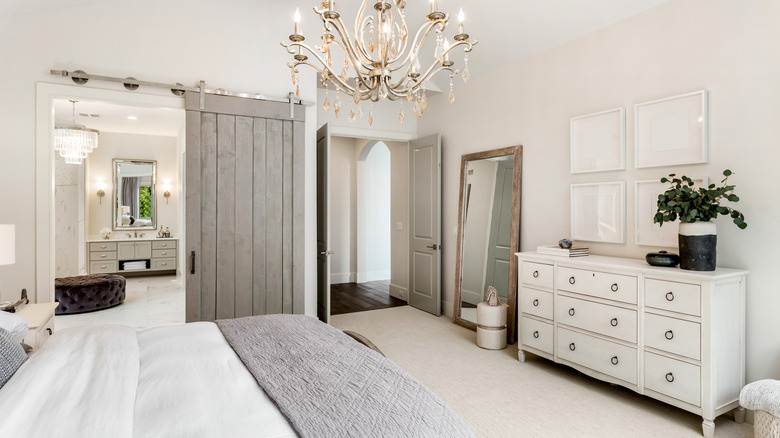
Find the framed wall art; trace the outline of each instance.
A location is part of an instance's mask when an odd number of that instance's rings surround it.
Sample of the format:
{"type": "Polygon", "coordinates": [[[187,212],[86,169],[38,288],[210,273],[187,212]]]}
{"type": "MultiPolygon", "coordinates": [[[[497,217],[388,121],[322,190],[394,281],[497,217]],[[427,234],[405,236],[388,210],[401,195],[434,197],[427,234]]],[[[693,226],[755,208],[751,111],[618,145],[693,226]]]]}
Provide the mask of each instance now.
{"type": "Polygon", "coordinates": [[[706,89],[695,92],[635,105],[635,167],[640,168],[705,163],[708,161],[708,95],[706,89]]]}
{"type": "Polygon", "coordinates": [[[581,116],[570,119],[570,152],[571,156],[570,169],[572,174],[617,170],[625,169],[625,110],[623,107],[581,116]]]}
{"type": "MultiPolygon", "coordinates": [[[[671,183],[662,183],[658,180],[636,181],[635,200],[635,221],[636,225],[635,236],[637,245],[674,248],[678,246],[678,235],[679,221],[665,223],[661,226],[652,220],[657,210],[658,195],[662,193],[669,187],[671,183]]],[[[707,178],[693,178],[696,188],[708,185],[707,178]]]]}
{"type": "Polygon", "coordinates": [[[625,243],[625,182],[616,182],[577,184],[571,185],[571,234],[573,240],[614,243],[625,243]]]}

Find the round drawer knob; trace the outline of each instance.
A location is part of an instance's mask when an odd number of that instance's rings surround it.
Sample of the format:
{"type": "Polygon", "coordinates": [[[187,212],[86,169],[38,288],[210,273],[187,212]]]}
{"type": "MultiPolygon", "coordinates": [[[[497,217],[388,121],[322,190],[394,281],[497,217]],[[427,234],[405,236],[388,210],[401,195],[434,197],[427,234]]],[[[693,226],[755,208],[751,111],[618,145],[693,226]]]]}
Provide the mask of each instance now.
{"type": "Polygon", "coordinates": [[[108,247],[105,245],[101,245],[100,247],[101,249],[105,249],[108,247]]]}
{"type": "Polygon", "coordinates": [[[617,318],[612,318],[610,322],[611,326],[615,327],[618,326],[618,322],[617,318]]]}
{"type": "Polygon", "coordinates": [[[102,254],[101,257],[101,258],[105,258],[108,256],[106,254],[102,254]]]}
{"type": "Polygon", "coordinates": [[[537,306],[539,305],[539,301],[538,299],[534,299],[532,304],[534,305],[532,306],[537,306]]]}
{"type": "Polygon", "coordinates": [[[535,338],[539,338],[539,333],[538,331],[534,331],[533,333],[533,337],[535,338]]]}
{"type": "Polygon", "coordinates": [[[665,332],[665,338],[668,340],[672,340],[674,336],[674,335],[672,331],[673,330],[669,330],[665,332]]]}
{"type": "Polygon", "coordinates": [[[569,345],[569,349],[572,351],[575,351],[575,345],[574,343],[570,343],[569,345]]]}
{"type": "Polygon", "coordinates": [[[616,365],[620,362],[619,361],[617,356],[613,356],[611,359],[611,363],[614,365],[616,365]]]}
{"type": "Polygon", "coordinates": [[[568,311],[568,313],[570,316],[574,316],[575,314],[575,310],[574,308],[570,308],[568,311]]]}
{"type": "Polygon", "coordinates": [[[610,288],[613,292],[617,292],[619,288],[618,284],[617,283],[613,283],[610,288]]]}
{"type": "Polygon", "coordinates": [[[669,291],[665,296],[666,300],[671,302],[672,301],[674,300],[674,296],[673,292],[669,291]]]}
{"type": "Polygon", "coordinates": [[[167,263],[163,262],[165,263],[161,263],[162,266],[167,266],[167,263]]]}
{"type": "Polygon", "coordinates": [[[539,274],[539,272],[538,271],[534,271],[532,275],[534,278],[538,278],[539,274]]]}
{"type": "Polygon", "coordinates": [[[569,283],[573,285],[574,283],[575,285],[575,277],[571,276],[573,277],[570,277],[568,281],[569,281],[569,283]]]}
{"type": "Polygon", "coordinates": [[[672,373],[670,372],[668,373],[667,373],[665,377],[667,382],[671,382],[670,383],[674,381],[674,377],[672,373]]]}

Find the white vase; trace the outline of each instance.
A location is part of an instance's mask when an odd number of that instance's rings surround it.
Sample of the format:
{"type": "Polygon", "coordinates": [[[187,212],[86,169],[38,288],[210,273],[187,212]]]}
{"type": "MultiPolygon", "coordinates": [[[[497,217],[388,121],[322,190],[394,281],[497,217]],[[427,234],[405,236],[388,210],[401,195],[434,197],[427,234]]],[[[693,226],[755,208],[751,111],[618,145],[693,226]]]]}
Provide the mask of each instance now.
{"type": "Polygon", "coordinates": [[[692,223],[684,222],[679,223],[678,239],[680,258],[680,265],[681,269],[700,271],[714,271],[716,267],[717,230],[715,222],[703,221],[697,221],[692,223]]]}

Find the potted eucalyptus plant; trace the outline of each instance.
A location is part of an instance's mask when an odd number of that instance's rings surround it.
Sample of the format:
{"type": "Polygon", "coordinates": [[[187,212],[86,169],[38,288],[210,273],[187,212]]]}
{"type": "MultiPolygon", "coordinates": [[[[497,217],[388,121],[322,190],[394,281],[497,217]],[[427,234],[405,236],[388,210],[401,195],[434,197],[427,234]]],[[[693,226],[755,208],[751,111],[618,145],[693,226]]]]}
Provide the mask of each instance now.
{"type": "Polygon", "coordinates": [[[735,186],[728,184],[728,179],[733,173],[728,169],[723,172],[724,177],[719,187],[712,183],[707,187],[694,188],[694,181],[685,175],[678,177],[674,174],[661,178],[660,182],[672,184],[666,191],[658,196],[657,211],[654,217],[654,222],[662,226],[664,222],[671,222],[680,219],[678,240],[680,255],[680,267],[687,270],[706,271],[715,271],[717,235],[716,225],[712,220],[719,215],[729,215],[737,227],[744,230],[747,226],[743,214],[729,206],[721,205],[722,201],[739,202],[739,197],[733,193],[735,186]]]}

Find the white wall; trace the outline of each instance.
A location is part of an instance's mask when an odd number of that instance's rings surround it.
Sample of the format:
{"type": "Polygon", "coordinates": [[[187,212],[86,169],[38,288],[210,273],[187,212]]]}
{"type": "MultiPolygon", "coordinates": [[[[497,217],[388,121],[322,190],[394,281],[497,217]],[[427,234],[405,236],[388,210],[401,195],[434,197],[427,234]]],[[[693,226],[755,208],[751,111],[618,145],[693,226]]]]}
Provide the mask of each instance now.
{"type": "Polygon", "coordinates": [[[356,151],[355,139],[340,137],[331,137],[330,166],[330,250],[335,251],[331,258],[331,283],[336,284],[356,281],[357,266],[356,251],[356,218],[357,214],[356,187],[356,151]]]}
{"type": "Polygon", "coordinates": [[[390,280],[391,272],[391,157],[390,150],[382,141],[372,147],[368,153],[363,164],[364,179],[365,183],[362,187],[363,196],[358,196],[358,222],[363,221],[365,225],[357,227],[363,234],[363,240],[365,244],[358,246],[359,258],[364,260],[365,264],[361,270],[359,262],[358,281],[371,281],[390,280]]]}
{"type": "Polygon", "coordinates": [[[445,229],[443,284],[445,310],[451,313],[455,239],[451,231],[457,222],[458,184],[458,162],[461,154],[518,144],[524,145],[521,249],[527,251],[569,235],[569,184],[621,180],[627,182],[627,233],[625,245],[588,243],[593,253],[640,258],[657,248],[634,244],[634,181],[659,178],[667,173],[707,176],[717,182],[726,167],[736,172],[731,179],[742,201],[737,205],[747,218],[748,228],[742,232],[725,217],[718,220],[718,265],[750,270],[747,286],[747,380],[780,376],[780,323],[775,314],[780,306],[780,288],[776,279],[778,238],[776,218],[780,216],[773,183],[780,160],[780,124],[776,120],[780,110],[780,62],[776,45],[780,38],[780,1],[755,0],[748,3],[728,0],[674,0],[629,19],[501,70],[475,79],[467,85],[458,84],[455,91],[458,99],[452,107],[441,97],[434,98],[419,125],[420,136],[440,131],[443,137],[443,224],[445,229]],[[710,164],[669,168],[633,169],[633,104],[702,89],[710,90],[710,164]],[[583,175],[569,174],[569,118],[621,106],[627,110],[627,170],[583,175]]]}
{"type": "MultiPolygon", "coordinates": [[[[180,218],[180,199],[178,191],[173,189],[178,186],[179,174],[179,166],[177,154],[177,137],[172,137],[102,132],[100,136],[100,146],[91,153],[86,162],[89,168],[90,179],[87,199],[89,215],[89,228],[86,235],[90,239],[98,239],[102,228],[111,228],[112,223],[113,189],[113,159],[155,160],[157,164],[156,200],[157,228],[169,228],[174,237],[182,238],[179,228],[180,218]],[[104,182],[106,194],[101,202],[95,194],[97,190],[96,184],[100,181],[104,182]],[[167,204],[162,192],[165,180],[170,181],[172,190],[167,204]]],[[[121,237],[128,232],[114,231],[111,236],[121,237]]],[[[157,231],[141,231],[155,237],[157,231]]]]}
{"type": "MultiPolygon", "coordinates": [[[[164,2],[139,0],[130,9],[122,2],[94,2],[31,13],[0,17],[0,59],[13,61],[13,68],[5,69],[0,85],[3,101],[0,111],[0,128],[4,134],[0,167],[0,186],[16,188],[0,192],[0,204],[15,207],[0,210],[0,223],[16,223],[17,239],[16,265],[0,267],[0,289],[6,299],[15,299],[23,287],[32,293],[35,288],[35,203],[36,199],[35,166],[35,82],[48,82],[74,85],[69,79],[50,76],[49,69],[81,69],[90,73],[172,83],[179,82],[191,86],[204,79],[209,87],[250,92],[260,92],[269,97],[284,97],[292,88],[287,63],[292,57],[278,44],[291,33],[294,6],[287,3],[247,0],[229,0],[218,2],[203,0],[169,0],[164,2]]],[[[307,215],[306,232],[306,306],[308,314],[316,314],[314,285],[316,274],[315,215],[307,215]]],[[[307,110],[306,143],[306,210],[315,211],[314,180],[315,113],[310,106],[307,110]]],[[[302,68],[301,79],[302,99],[312,102],[316,100],[314,73],[302,68]]],[[[315,36],[322,23],[312,14],[303,10],[302,32],[315,36]]],[[[89,87],[123,90],[121,84],[90,82],[89,87]]],[[[158,93],[142,87],[134,93],[158,93]]]]}
{"type": "Polygon", "coordinates": [[[67,164],[59,154],[55,154],[55,250],[55,277],[77,276],[86,273],[85,240],[85,164],[67,164]]]}

